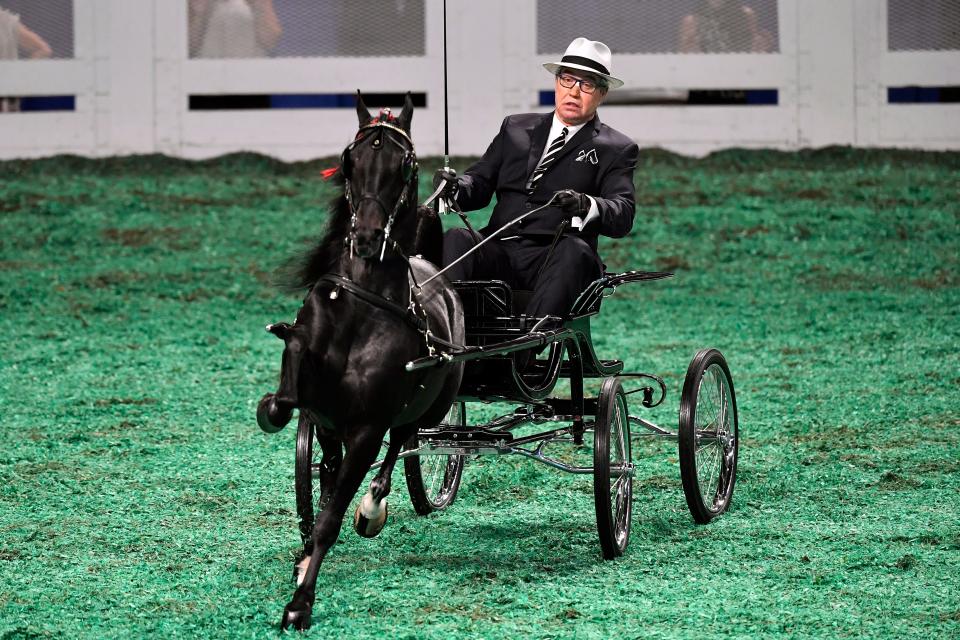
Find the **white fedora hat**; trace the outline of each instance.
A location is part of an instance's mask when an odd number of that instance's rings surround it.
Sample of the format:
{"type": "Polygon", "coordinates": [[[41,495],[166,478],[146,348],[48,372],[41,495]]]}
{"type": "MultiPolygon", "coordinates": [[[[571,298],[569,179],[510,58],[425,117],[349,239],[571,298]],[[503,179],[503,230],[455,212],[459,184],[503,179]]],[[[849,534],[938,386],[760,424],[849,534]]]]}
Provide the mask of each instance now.
{"type": "Polygon", "coordinates": [[[578,37],[572,41],[559,62],[544,63],[543,67],[552,74],[556,74],[561,67],[586,71],[606,79],[612,89],[623,86],[623,81],[611,75],[611,51],[607,45],[598,41],[592,41],[583,37],[578,37]]]}

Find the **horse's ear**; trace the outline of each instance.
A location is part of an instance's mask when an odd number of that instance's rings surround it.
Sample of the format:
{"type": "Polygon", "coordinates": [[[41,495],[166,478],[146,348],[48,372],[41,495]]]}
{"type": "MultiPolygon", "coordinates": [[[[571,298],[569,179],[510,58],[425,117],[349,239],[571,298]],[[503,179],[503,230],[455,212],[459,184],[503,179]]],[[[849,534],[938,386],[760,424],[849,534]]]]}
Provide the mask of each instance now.
{"type": "Polygon", "coordinates": [[[409,133],[414,109],[412,97],[410,91],[406,95],[403,109],[399,116],[400,126],[409,133]]]}
{"type": "Polygon", "coordinates": [[[357,90],[356,109],[360,127],[367,125],[372,120],[372,116],[366,106],[363,100],[359,89],[357,90]]]}

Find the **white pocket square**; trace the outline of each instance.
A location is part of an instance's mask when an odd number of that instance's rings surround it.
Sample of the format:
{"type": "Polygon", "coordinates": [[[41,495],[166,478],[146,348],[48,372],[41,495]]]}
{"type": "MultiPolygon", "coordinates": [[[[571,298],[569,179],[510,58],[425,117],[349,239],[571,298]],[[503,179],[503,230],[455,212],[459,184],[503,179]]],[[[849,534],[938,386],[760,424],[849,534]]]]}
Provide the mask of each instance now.
{"type": "Polygon", "coordinates": [[[598,161],[595,149],[593,148],[589,150],[581,150],[578,155],[575,161],[578,162],[589,162],[594,165],[598,164],[598,161]]]}

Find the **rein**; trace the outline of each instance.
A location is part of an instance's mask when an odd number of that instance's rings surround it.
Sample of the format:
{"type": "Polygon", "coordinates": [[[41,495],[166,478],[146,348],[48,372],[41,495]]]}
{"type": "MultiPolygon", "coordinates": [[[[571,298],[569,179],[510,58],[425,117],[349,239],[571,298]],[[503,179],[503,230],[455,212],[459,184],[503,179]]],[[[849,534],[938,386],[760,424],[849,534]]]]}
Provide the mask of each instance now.
{"type": "Polygon", "coordinates": [[[498,235],[513,225],[538,212],[552,205],[557,196],[556,192],[544,205],[533,209],[522,215],[508,222],[469,249],[461,256],[420,284],[420,286],[424,286],[450,269],[476,251],[483,245],[492,240],[498,235]]]}

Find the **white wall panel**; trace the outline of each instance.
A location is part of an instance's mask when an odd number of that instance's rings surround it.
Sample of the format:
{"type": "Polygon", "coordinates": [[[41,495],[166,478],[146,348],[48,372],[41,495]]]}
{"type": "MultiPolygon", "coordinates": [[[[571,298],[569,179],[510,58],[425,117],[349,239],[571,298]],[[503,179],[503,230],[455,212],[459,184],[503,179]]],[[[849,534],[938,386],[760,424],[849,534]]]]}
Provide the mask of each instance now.
{"type": "Polygon", "coordinates": [[[771,146],[784,146],[793,143],[796,137],[795,119],[792,110],[773,106],[764,107],[714,106],[680,107],[666,106],[633,107],[610,106],[603,108],[603,121],[617,129],[626,132],[643,146],[667,146],[672,142],[688,144],[698,142],[717,142],[724,146],[755,145],[768,142],[771,146]]]}
{"type": "Polygon", "coordinates": [[[887,146],[918,147],[943,150],[960,148],[960,104],[900,104],[883,106],[880,111],[879,126],[879,138],[882,144],[887,146]]]}
{"type": "MultiPolygon", "coordinates": [[[[427,0],[425,56],[386,58],[286,58],[243,60],[187,59],[186,0],[74,0],[74,60],[0,62],[0,95],[76,95],[75,112],[0,114],[0,157],[38,156],[66,152],[94,155],[159,152],[188,157],[208,157],[234,151],[253,150],[292,160],[339,154],[357,126],[353,109],[189,111],[190,94],[292,94],[413,91],[427,93],[427,107],[416,111],[412,132],[420,155],[442,154],[444,146],[442,1],[427,0]]],[[[832,144],[888,145],[960,149],[960,121],[957,104],[887,105],[888,86],[960,86],[960,51],[889,52],[887,44],[887,3],[881,0],[777,0],[779,44],[776,54],[617,54],[613,69],[631,89],[679,94],[688,89],[777,89],[777,106],[601,106],[601,118],[645,145],[699,154],[730,146],[794,148],[832,144]]],[[[538,91],[552,89],[552,80],[540,64],[554,56],[538,54],[536,1],[494,0],[479,2],[448,1],[450,151],[454,155],[481,154],[508,113],[550,110],[538,105],[538,91]]]]}
{"type": "Polygon", "coordinates": [[[856,0],[854,34],[856,69],[856,109],[853,117],[856,131],[856,144],[867,146],[890,146],[941,149],[960,149],[960,105],[947,103],[913,104],[887,104],[888,88],[908,86],[960,86],[960,51],[912,52],[888,52],[887,3],[873,0],[856,0]]]}
{"type": "Polygon", "coordinates": [[[3,140],[2,147],[3,157],[9,158],[26,157],[40,157],[64,153],[83,155],[91,155],[95,144],[95,131],[92,125],[92,109],[85,113],[63,112],[11,114],[0,114],[3,140]]]}
{"type": "Polygon", "coordinates": [[[76,0],[74,6],[74,60],[29,60],[13,62],[0,62],[0,95],[27,96],[75,95],[75,110],[71,112],[0,113],[0,158],[40,157],[66,153],[82,155],[94,155],[96,146],[96,121],[95,114],[96,70],[93,61],[96,35],[95,30],[95,8],[92,0],[76,0]]]}
{"type": "Polygon", "coordinates": [[[369,91],[422,91],[437,85],[435,61],[423,58],[391,58],[389,63],[378,66],[366,58],[321,59],[190,60],[183,63],[182,88],[187,94],[276,93],[349,93],[359,88],[369,91]]]}
{"type": "Polygon", "coordinates": [[[960,51],[938,51],[936,52],[910,52],[884,53],[878,61],[881,71],[881,78],[888,86],[905,86],[909,85],[930,86],[960,85],[960,51]]]}
{"type": "Polygon", "coordinates": [[[92,92],[94,85],[94,69],[89,63],[79,60],[31,60],[29,61],[0,61],[0,95],[30,96],[35,95],[72,95],[92,92]]]}

